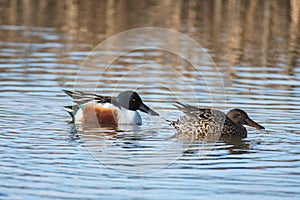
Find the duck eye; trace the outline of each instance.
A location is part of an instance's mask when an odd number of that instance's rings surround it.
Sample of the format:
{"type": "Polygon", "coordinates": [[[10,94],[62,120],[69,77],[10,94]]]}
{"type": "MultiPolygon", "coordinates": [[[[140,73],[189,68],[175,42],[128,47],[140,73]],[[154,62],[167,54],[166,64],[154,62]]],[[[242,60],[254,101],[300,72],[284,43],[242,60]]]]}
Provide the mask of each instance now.
{"type": "Polygon", "coordinates": [[[132,101],[135,102],[137,100],[134,98],[132,98],[132,101]]]}

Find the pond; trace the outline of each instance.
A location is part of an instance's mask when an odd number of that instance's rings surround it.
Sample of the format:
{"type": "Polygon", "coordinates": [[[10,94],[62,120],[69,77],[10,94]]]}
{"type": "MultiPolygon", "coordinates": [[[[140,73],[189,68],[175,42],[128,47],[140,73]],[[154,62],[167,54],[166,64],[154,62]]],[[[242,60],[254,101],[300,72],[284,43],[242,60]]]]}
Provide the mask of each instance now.
{"type": "Polygon", "coordinates": [[[298,0],[282,1],[161,1],[34,1],[1,1],[0,56],[0,199],[190,199],[299,199],[300,177],[300,24],[300,4],[298,0]],[[128,126],[116,129],[82,127],[73,125],[63,107],[72,104],[71,99],[63,93],[62,89],[95,92],[100,95],[114,96],[125,90],[136,90],[147,105],[159,113],[159,118],[142,113],[143,124],[139,126],[128,126]],[[260,131],[248,126],[248,138],[236,141],[199,142],[177,141],[173,136],[178,132],[165,121],[178,119],[183,114],[172,105],[177,101],[203,107],[211,106],[226,112],[233,108],[245,109],[251,118],[267,128],[260,131]]]}

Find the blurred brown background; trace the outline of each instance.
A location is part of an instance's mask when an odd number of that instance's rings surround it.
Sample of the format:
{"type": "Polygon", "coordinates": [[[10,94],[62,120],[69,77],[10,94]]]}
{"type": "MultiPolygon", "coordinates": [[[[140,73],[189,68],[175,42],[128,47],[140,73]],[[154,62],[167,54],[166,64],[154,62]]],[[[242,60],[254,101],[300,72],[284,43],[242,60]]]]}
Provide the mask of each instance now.
{"type": "MultiPolygon", "coordinates": [[[[277,58],[278,54],[284,53],[287,57],[289,67],[293,67],[297,63],[296,59],[299,55],[299,34],[300,0],[270,0],[266,1],[258,0],[203,0],[199,1],[189,0],[167,0],[159,1],[149,0],[145,1],[135,0],[91,0],[87,1],[61,0],[40,1],[36,0],[0,0],[1,25],[18,25],[30,30],[30,27],[52,27],[66,35],[62,38],[73,45],[84,42],[90,44],[87,50],[92,48],[104,39],[117,33],[133,28],[150,26],[170,28],[187,34],[195,39],[212,53],[215,60],[220,63],[231,65],[241,62],[248,62],[261,65],[273,65],[278,62],[277,58]]],[[[16,34],[7,32],[0,36],[2,41],[15,40],[16,34]]]]}

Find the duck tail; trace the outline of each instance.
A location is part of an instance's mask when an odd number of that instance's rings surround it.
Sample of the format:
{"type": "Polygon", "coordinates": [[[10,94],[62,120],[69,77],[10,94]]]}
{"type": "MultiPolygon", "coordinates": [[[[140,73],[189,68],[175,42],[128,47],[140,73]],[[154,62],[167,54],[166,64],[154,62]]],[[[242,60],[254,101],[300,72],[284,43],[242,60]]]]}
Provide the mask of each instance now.
{"type": "Polygon", "coordinates": [[[168,124],[169,122],[169,125],[173,126],[175,129],[178,129],[178,121],[166,120],[168,124]]]}
{"type": "Polygon", "coordinates": [[[75,120],[75,116],[77,112],[80,108],[79,105],[74,105],[70,106],[63,106],[64,109],[68,112],[72,119],[72,122],[76,121],[75,120]]]}

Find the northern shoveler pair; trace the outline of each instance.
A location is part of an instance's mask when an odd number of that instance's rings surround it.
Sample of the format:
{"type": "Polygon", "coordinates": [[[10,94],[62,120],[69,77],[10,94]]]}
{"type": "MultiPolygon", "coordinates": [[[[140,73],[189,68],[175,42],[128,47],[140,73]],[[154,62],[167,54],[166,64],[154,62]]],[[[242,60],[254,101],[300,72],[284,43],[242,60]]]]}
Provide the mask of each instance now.
{"type": "MultiPolygon", "coordinates": [[[[77,123],[105,125],[132,124],[142,125],[142,121],[141,117],[137,110],[147,113],[154,116],[159,116],[159,114],[144,104],[140,96],[135,91],[125,91],[120,93],[115,97],[102,96],[83,92],[63,90],[63,91],[72,98],[75,105],[71,106],[65,106],[64,108],[68,111],[72,118],[73,122],[77,123]]],[[[177,102],[175,106],[185,114],[176,121],[169,121],[178,131],[180,134],[184,134],[186,137],[194,139],[201,139],[211,132],[219,133],[221,137],[237,136],[243,138],[247,137],[247,129],[242,125],[247,125],[255,127],[257,129],[264,129],[264,127],[250,119],[246,112],[240,109],[235,109],[231,110],[226,114],[218,110],[206,108],[201,108],[177,102]]]]}

